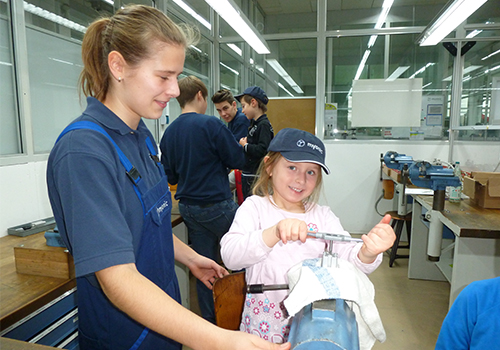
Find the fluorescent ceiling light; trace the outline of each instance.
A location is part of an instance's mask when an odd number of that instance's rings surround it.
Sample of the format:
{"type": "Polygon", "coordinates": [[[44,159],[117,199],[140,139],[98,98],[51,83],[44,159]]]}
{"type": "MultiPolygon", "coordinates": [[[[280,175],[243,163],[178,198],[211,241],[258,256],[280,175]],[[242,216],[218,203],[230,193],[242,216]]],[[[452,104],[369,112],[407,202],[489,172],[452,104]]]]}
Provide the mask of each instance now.
{"type": "Polygon", "coordinates": [[[220,61],[220,65],[227,69],[236,75],[237,75],[241,74],[236,70],[232,68],[221,62],[220,61]]]}
{"type": "Polygon", "coordinates": [[[385,22],[389,12],[391,8],[394,1],[395,0],[385,0],[382,6],[382,10],[376,23],[375,28],[376,29],[380,29],[385,22]]]}
{"type": "Polygon", "coordinates": [[[433,83],[431,82],[429,82],[429,83],[423,86],[422,87],[423,90],[424,88],[429,86],[433,83]]]}
{"type": "Polygon", "coordinates": [[[258,32],[251,23],[232,0],[205,0],[241,37],[259,54],[269,54],[270,52],[265,41],[258,33],[258,32]]]}
{"type": "MultiPolygon", "coordinates": [[[[483,66],[471,65],[463,70],[463,75],[470,73],[482,67],[483,66]]],[[[443,81],[450,81],[452,80],[452,76],[446,77],[448,78],[443,79],[443,81]]]]}
{"type": "Polygon", "coordinates": [[[484,72],[487,73],[494,71],[498,69],[500,69],[500,65],[498,65],[490,69],[488,69],[484,72]]]}
{"type": "Polygon", "coordinates": [[[370,50],[366,50],[361,61],[355,76],[354,80],[358,80],[365,66],[367,60],[371,52],[370,50]]]}
{"type": "Polygon", "coordinates": [[[410,66],[400,66],[385,80],[388,81],[393,81],[400,77],[404,72],[410,68],[410,66]]]}
{"type": "Polygon", "coordinates": [[[175,3],[185,11],[209,30],[211,30],[211,24],[201,16],[188,5],[181,0],[173,0],[174,4],[175,3]]]}
{"type": "Polygon", "coordinates": [[[478,29],[474,30],[467,35],[466,38],[470,39],[473,38],[482,32],[484,30],[476,30],[478,29]]]}
{"type": "Polygon", "coordinates": [[[202,53],[202,50],[197,47],[193,45],[190,45],[189,47],[196,51],[200,53],[202,53]]]}
{"type": "Polygon", "coordinates": [[[418,70],[412,75],[408,78],[411,79],[415,78],[415,76],[419,74],[424,72],[427,68],[434,65],[436,63],[427,63],[427,64],[418,70]]]}
{"type": "Polygon", "coordinates": [[[295,97],[292,93],[285,88],[280,82],[276,82],[278,86],[282,89],[288,94],[292,97],[295,97]]]}
{"type": "Polygon", "coordinates": [[[66,27],[80,32],[85,33],[87,28],[86,27],[60,16],[46,10],[24,1],[23,3],[25,11],[46,19],[51,21],[55,23],[66,27]]]}
{"type": "Polygon", "coordinates": [[[104,0],[104,2],[105,2],[113,6],[114,6],[114,1],[112,0],[104,0]]]}
{"type": "MultiPolygon", "coordinates": [[[[394,0],[384,0],[381,12],[378,18],[374,28],[376,29],[380,29],[386,21],[389,12],[393,4],[394,0]]],[[[355,76],[354,80],[358,80],[363,70],[367,60],[371,52],[369,49],[374,46],[377,39],[378,35],[372,35],[370,38],[367,46],[368,50],[366,50],[358,68],[357,72],[355,76]]]]}
{"type": "Polygon", "coordinates": [[[242,52],[241,47],[240,49],[237,45],[230,43],[232,44],[227,44],[228,47],[232,49],[232,50],[240,56],[242,56],[242,52]]]}
{"type": "Polygon", "coordinates": [[[482,58],[481,60],[485,60],[499,53],[500,53],[500,49],[482,58]]]}
{"type": "Polygon", "coordinates": [[[369,40],[368,45],[367,44],[368,48],[369,48],[373,47],[375,43],[378,36],[376,35],[372,35],[369,40]]]}
{"type": "Polygon", "coordinates": [[[279,63],[276,59],[266,59],[267,63],[288,83],[297,93],[303,93],[303,91],[298,85],[291,77],[286,71],[279,63]]]}
{"type": "Polygon", "coordinates": [[[424,31],[418,40],[421,46],[431,46],[437,44],[459,25],[463,22],[488,0],[454,0],[440,15],[437,19],[432,22],[424,31]]]}

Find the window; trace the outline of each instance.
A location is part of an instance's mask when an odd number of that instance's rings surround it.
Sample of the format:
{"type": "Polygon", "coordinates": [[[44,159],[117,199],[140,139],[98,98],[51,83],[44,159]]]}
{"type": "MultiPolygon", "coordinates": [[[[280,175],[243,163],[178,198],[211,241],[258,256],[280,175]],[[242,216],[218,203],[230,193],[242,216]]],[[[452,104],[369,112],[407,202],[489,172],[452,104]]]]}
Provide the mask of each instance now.
{"type": "Polygon", "coordinates": [[[465,140],[484,141],[496,141],[500,140],[500,41],[478,41],[464,57],[464,72],[462,82],[462,94],[459,127],[459,139],[465,140]]]}
{"type": "Polygon", "coordinates": [[[20,134],[20,128],[17,107],[17,99],[15,73],[12,49],[11,21],[8,4],[4,2],[0,2],[0,79],[2,83],[0,85],[0,105],[2,110],[0,116],[0,121],[1,125],[0,132],[0,155],[10,155],[22,153],[20,134]]]}
{"type": "Polygon", "coordinates": [[[369,36],[356,36],[327,39],[326,95],[325,132],[325,138],[357,139],[364,138],[440,139],[446,137],[449,124],[449,109],[447,102],[450,98],[451,90],[451,79],[453,58],[443,46],[423,47],[415,46],[415,34],[388,35],[378,36],[374,45],[368,49],[369,36]],[[422,105],[421,126],[417,128],[404,127],[384,128],[352,127],[351,122],[352,85],[355,78],[362,79],[378,79],[385,80],[395,73],[395,78],[405,79],[422,78],[422,105]],[[386,57],[386,46],[389,50],[386,57]],[[366,54],[366,62],[362,59],[366,54]]]}

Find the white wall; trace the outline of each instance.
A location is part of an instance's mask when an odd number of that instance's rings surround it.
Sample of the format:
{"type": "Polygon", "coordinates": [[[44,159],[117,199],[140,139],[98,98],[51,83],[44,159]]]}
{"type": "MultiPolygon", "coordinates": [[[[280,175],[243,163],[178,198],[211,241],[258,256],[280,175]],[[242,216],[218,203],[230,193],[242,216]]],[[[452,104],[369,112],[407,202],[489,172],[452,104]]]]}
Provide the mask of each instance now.
{"type": "MultiPolygon", "coordinates": [[[[326,141],[327,155],[327,164],[333,173],[324,177],[324,187],[321,204],[327,204],[340,219],[345,229],[352,233],[367,233],[380,219],[374,208],[375,203],[381,193],[380,174],[380,154],[391,150],[409,155],[416,159],[423,159],[431,161],[436,158],[448,161],[448,141],[383,141],[349,140],[345,141],[326,141]]],[[[8,234],[6,228],[52,216],[47,194],[45,178],[46,162],[35,162],[19,165],[0,167],[0,237],[8,234]]],[[[470,170],[492,171],[500,159],[500,142],[456,142],[453,159],[461,162],[463,168],[474,167],[470,170]]],[[[380,213],[392,209],[392,201],[382,200],[378,206],[380,213]]]]}
{"type": "Polygon", "coordinates": [[[9,227],[16,226],[25,223],[35,221],[52,216],[52,214],[46,188],[46,161],[41,161],[9,166],[0,166],[0,236],[5,236],[9,227]]]}

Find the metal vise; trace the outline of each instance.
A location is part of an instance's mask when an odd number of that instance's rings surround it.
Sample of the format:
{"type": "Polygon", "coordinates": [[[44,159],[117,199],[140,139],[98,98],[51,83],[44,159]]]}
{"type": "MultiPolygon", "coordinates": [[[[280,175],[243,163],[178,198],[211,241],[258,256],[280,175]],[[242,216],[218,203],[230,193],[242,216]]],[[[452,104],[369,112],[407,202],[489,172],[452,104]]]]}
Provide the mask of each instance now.
{"type": "MultiPolygon", "coordinates": [[[[445,196],[445,191],[447,186],[461,186],[460,179],[454,175],[454,170],[451,168],[445,168],[441,165],[434,165],[426,161],[415,161],[409,156],[392,151],[389,151],[384,155],[383,160],[387,167],[400,170],[403,178],[409,178],[415,186],[432,189],[434,191],[433,204],[433,208],[427,213],[426,218],[429,219],[430,225],[427,252],[428,259],[431,261],[439,261],[441,250],[441,246],[443,225],[436,216],[437,212],[444,210],[445,196]]],[[[403,186],[407,185],[403,180],[403,186]]],[[[402,194],[406,197],[403,189],[402,194]]]]}
{"type": "Polygon", "coordinates": [[[359,344],[358,331],[355,314],[344,299],[329,299],[314,302],[306,306],[298,313],[294,316],[288,340],[292,345],[290,349],[297,350],[359,350],[359,344]]]}

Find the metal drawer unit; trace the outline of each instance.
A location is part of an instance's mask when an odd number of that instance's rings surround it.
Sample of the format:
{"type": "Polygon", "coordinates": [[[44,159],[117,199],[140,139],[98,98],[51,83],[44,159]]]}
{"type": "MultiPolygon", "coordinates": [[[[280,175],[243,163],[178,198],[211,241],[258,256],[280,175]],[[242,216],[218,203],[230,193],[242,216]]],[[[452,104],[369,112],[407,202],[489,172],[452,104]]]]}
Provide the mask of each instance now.
{"type": "Polygon", "coordinates": [[[50,346],[68,349],[78,349],[78,316],[76,286],[60,296],[6,329],[0,333],[0,336],[18,340],[50,346]]]}

